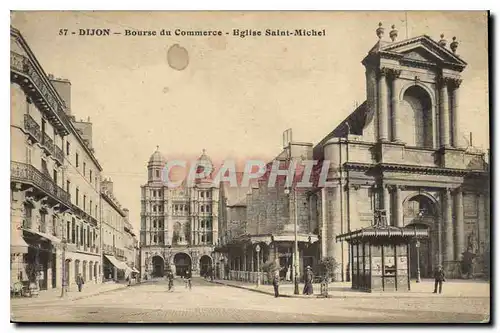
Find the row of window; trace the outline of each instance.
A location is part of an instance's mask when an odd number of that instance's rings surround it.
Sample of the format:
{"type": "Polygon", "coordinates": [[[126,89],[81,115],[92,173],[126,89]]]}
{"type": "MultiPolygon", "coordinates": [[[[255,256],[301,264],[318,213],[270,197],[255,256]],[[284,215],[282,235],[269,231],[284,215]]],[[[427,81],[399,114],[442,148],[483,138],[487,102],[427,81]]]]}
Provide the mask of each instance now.
{"type": "Polygon", "coordinates": [[[95,247],[96,243],[97,235],[96,230],[90,227],[86,227],[82,224],[77,224],[74,217],[71,222],[67,221],[66,236],[68,243],[77,244],[82,246],[86,245],[88,247],[95,247]]]}
{"type": "Polygon", "coordinates": [[[211,205],[200,205],[200,210],[201,212],[205,212],[209,213],[213,210],[212,209],[211,205]]]}
{"type": "Polygon", "coordinates": [[[212,196],[211,191],[200,191],[200,197],[203,198],[211,198],[212,196]]]}
{"type": "MultiPolygon", "coordinates": [[[[88,177],[90,184],[93,184],[93,180],[94,181],[94,185],[97,190],[98,188],[98,178],[97,176],[93,177],[93,170],[89,168],[88,173],[88,177]]],[[[80,161],[79,154],[77,151],[75,154],[75,167],[78,169],[80,166],[80,161]]],[[[70,155],[70,142],[66,140],[66,156],[69,157],[70,155]]],[[[87,178],[87,167],[86,162],[83,162],[83,176],[87,178]]]]}
{"type": "Polygon", "coordinates": [[[163,191],[161,190],[152,190],[152,197],[157,198],[155,197],[162,198],[163,196],[163,191]]]}
{"type": "Polygon", "coordinates": [[[153,221],[153,228],[157,228],[158,227],[159,229],[163,229],[164,227],[164,220],[159,220],[158,222],[155,218],[153,221]]]}
{"type": "MultiPolygon", "coordinates": [[[[163,244],[164,242],[164,234],[162,233],[153,233],[155,234],[150,234],[150,243],[155,244],[163,244]]],[[[212,241],[212,235],[211,233],[201,234],[201,243],[211,243],[212,241]]],[[[185,241],[184,236],[180,234],[175,237],[174,236],[175,242],[176,243],[182,243],[185,241]]]]}
{"type": "Polygon", "coordinates": [[[163,212],[163,205],[153,205],[153,212],[163,212]]]}
{"type": "MultiPolygon", "coordinates": [[[[93,202],[90,198],[88,207],[89,211],[89,215],[90,215],[97,218],[98,214],[98,206],[97,204],[93,205],[93,202]]],[[[74,201],[76,206],[80,206],[79,205],[80,192],[78,186],[75,190],[75,197],[74,201]]],[[[87,211],[87,196],[83,194],[83,209],[86,213],[87,211]]],[[[69,194],[70,193],[71,183],[68,179],[66,182],[66,190],[69,194]]]]}

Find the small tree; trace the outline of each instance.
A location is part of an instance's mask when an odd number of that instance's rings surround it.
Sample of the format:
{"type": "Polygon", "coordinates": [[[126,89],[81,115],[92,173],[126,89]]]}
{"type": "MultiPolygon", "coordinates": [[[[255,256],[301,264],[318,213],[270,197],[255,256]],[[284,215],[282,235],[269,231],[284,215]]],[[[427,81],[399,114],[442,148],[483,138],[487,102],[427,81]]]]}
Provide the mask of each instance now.
{"type": "Polygon", "coordinates": [[[321,274],[327,278],[329,279],[327,280],[333,279],[334,282],[335,280],[335,274],[334,274],[339,265],[334,257],[326,257],[321,260],[321,261],[319,265],[321,272],[321,274]]]}

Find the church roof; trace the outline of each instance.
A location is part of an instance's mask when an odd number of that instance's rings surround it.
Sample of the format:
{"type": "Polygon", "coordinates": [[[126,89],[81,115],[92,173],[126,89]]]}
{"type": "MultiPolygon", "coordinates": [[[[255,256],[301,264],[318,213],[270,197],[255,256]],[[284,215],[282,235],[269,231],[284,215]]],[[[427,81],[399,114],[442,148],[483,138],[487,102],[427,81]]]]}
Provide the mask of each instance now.
{"type": "Polygon", "coordinates": [[[156,150],[151,156],[148,164],[164,164],[166,161],[165,157],[162,154],[159,150],[159,149],[158,145],[156,150]]]}

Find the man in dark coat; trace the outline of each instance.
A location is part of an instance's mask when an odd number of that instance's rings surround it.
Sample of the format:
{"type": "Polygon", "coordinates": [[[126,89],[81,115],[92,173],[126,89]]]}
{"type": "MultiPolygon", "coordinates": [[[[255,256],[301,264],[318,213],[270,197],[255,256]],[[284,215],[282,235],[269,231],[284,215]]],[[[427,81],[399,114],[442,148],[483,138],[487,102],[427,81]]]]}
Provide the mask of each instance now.
{"type": "Polygon", "coordinates": [[[185,279],[186,284],[186,288],[189,288],[190,291],[192,287],[191,280],[191,271],[189,270],[187,270],[184,277],[185,279]]]}
{"type": "Polygon", "coordinates": [[[303,291],[303,294],[308,295],[312,295],[313,293],[313,282],[314,276],[312,270],[310,266],[307,266],[305,276],[305,283],[303,291]]]}
{"type": "Polygon", "coordinates": [[[445,280],[445,274],[441,265],[439,265],[436,270],[434,274],[435,279],[434,292],[432,293],[437,293],[438,285],[439,287],[439,292],[441,295],[442,291],[442,284],[445,280]]]}
{"type": "Polygon", "coordinates": [[[279,272],[277,269],[274,273],[273,281],[273,285],[274,289],[275,298],[279,297],[279,283],[280,277],[279,272]]]}
{"type": "Polygon", "coordinates": [[[84,280],[81,274],[77,274],[79,275],[76,278],[76,283],[78,286],[78,291],[80,292],[82,291],[83,283],[84,285],[84,280]]]}
{"type": "Polygon", "coordinates": [[[173,288],[174,280],[174,276],[172,272],[173,271],[169,271],[167,274],[168,282],[168,289],[170,292],[173,288]]]}

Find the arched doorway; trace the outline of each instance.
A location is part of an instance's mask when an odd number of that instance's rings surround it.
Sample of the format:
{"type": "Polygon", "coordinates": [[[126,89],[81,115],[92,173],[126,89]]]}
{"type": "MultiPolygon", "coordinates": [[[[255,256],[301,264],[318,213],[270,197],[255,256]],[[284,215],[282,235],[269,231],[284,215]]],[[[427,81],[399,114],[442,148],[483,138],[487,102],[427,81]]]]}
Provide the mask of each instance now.
{"type": "Polygon", "coordinates": [[[400,131],[401,138],[407,145],[412,146],[432,148],[434,135],[433,134],[432,102],[428,93],[421,87],[417,85],[412,85],[404,93],[401,105],[399,118],[401,123],[407,124],[405,128],[413,129],[408,131],[400,131]]]}
{"type": "Polygon", "coordinates": [[[205,275],[210,273],[210,269],[212,266],[212,258],[207,255],[203,255],[200,259],[200,276],[205,276],[205,275]]]}
{"type": "Polygon", "coordinates": [[[178,276],[183,276],[187,272],[185,271],[191,270],[191,258],[185,253],[178,253],[174,256],[175,274],[178,276]]]}
{"type": "Polygon", "coordinates": [[[407,199],[403,204],[405,224],[405,228],[428,229],[429,233],[429,238],[419,240],[419,248],[417,249],[417,243],[413,240],[410,247],[410,278],[416,278],[417,274],[417,251],[418,249],[418,260],[421,278],[431,278],[433,274],[433,267],[438,264],[439,256],[439,236],[437,226],[438,214],[437,203],[429,195],[418,194],[407,199]]]}
{"type": "Polygon", "coordinates": [[[152,261],[153,269],[152,276],[155,277],[163,277],[164,275],[164,261],[162,257],[158,256],[153,256],[152,261]]]}

